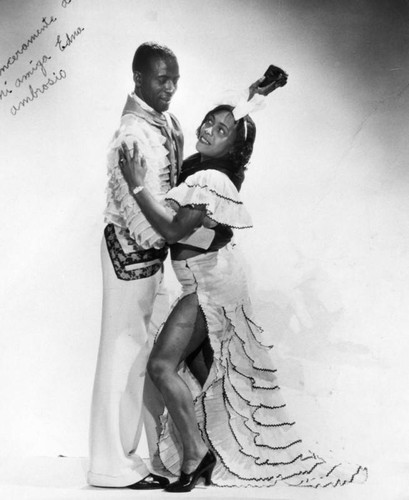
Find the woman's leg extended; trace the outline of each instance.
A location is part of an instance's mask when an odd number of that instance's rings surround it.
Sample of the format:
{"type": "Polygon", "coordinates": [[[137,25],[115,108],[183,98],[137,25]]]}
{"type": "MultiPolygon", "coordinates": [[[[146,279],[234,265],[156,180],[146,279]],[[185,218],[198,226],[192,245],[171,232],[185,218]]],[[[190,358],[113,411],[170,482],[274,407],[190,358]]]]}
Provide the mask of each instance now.
{"type": "Polygon", "coordinates": [[[207,451],[207,447],[202,440],[195,416],[192,395],[188,387],[178,374],[178,367],[183,360],[198,348],[206,338],[207,333],[202,312],[199,306],[197,295],[193,294],[183,297],[172,311],[163,328],[149,358],[148,371],[152,380],[161,392],[168,410],[179,431],[181,437],[184,453],[182,468],[184,472],[189,473],[194,470],[207,451]]]}
{"type": "MultiPolygon", "coordinates": [[[[201,387],[203,387],[208,377],[213,360],[213,352],[211,347],[209,338],[206,336],[206,337],[202,344],[186,357],[185,361],[190,371],[199,383],[201,387]]],[[[196,322],[195,329],[195,333],[199,333],[197,329],[202,329],[207,336],[207,326],[202,313],[200,319],[196,322]]]]}

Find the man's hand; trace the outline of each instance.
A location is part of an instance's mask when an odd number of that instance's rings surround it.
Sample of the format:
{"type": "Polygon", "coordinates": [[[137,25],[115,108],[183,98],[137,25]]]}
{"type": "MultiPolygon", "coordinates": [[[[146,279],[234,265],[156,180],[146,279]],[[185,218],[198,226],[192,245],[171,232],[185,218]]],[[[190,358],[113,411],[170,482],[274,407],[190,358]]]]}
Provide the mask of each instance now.
{"type": "Polygon", "coordinates": [[[131,191],[137,187],[143,186],[147,168],[145,159],[140,155],[136,141],[133,142],[133,156],[131,156],[130,152],[125,142],[121,142],[121,147],[118,151],[119,157],[119,166],[124,177],[131,191]]]}

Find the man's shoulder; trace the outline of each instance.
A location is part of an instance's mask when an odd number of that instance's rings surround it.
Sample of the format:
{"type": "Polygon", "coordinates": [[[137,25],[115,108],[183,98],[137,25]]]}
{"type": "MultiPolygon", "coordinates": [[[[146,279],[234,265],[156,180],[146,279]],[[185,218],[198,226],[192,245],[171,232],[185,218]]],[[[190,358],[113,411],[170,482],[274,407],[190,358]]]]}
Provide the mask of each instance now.
{"type": "Polygon", "coordinates": [[[144,117],[139,115],[132,112],[127,112],[122,115],[120,121],[120,127],[122,130],[132,128],[136,128],[142,130],[150,131],[156,128],[150,123],[144,117]]]}

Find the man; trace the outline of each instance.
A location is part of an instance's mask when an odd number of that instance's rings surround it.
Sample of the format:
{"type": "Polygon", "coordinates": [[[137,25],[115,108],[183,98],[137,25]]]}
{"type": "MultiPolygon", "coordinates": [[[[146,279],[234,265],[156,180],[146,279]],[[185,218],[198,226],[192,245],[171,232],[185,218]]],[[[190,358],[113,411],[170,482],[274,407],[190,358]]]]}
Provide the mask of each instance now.
{"type": "Polygon", "coordinates": [[[145,158],[148,171],[146,183],[159,201],[175,183],[182,161],[183,137],[177,119],[166,112],[177,88],[179,69],[176,57],[170,49],[153,43],[144,43],[136,50],[132,66],[135,89],[127,100],[122,114],[120,126],[113,138],[108,157],[108,171],[107,204],[105,215],[106,226],[101,250],[103,273],[103,308],[101,336],[91,409],[89,485],[105,487],[129,487],[135,489],[163,488],[169,481],[161,476],[160,463],[156,456],[160,415],[163,405],[153,387],[145,388],[145,424],[151,460],[151,474],[140,457],[134,453],[138,445],[143,424],[145,372],[155,329],[164,319],[167,309],[153,317],[153,306],[160,298],[160,287],[167,250],[164,240],[152,229],[129,192],[118,166],[118,149],[124,140],[130,148],[136,140],[140,154],[145,158]]]}

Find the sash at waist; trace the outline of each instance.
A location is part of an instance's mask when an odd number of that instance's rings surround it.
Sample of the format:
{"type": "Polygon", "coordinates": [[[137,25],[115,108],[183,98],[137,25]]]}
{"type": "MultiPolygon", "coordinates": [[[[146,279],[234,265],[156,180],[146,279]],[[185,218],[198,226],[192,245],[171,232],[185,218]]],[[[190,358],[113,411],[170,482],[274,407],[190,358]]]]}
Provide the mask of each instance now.
{"type": "Polygon", "coordinates": [[[108,252],[116,274],[119,279],[127,281],[141,279],[152,276],[162,268],[162,263],[166,258],[169,250],[166,246],[159,249],[152,248],[145,250],[139,249],[134,241],[129,237],[126,242],[129,251],[125,252],[118,238],[113,224],[108,224],[104,231],[105,240],[107,245],[108,252]]]}

